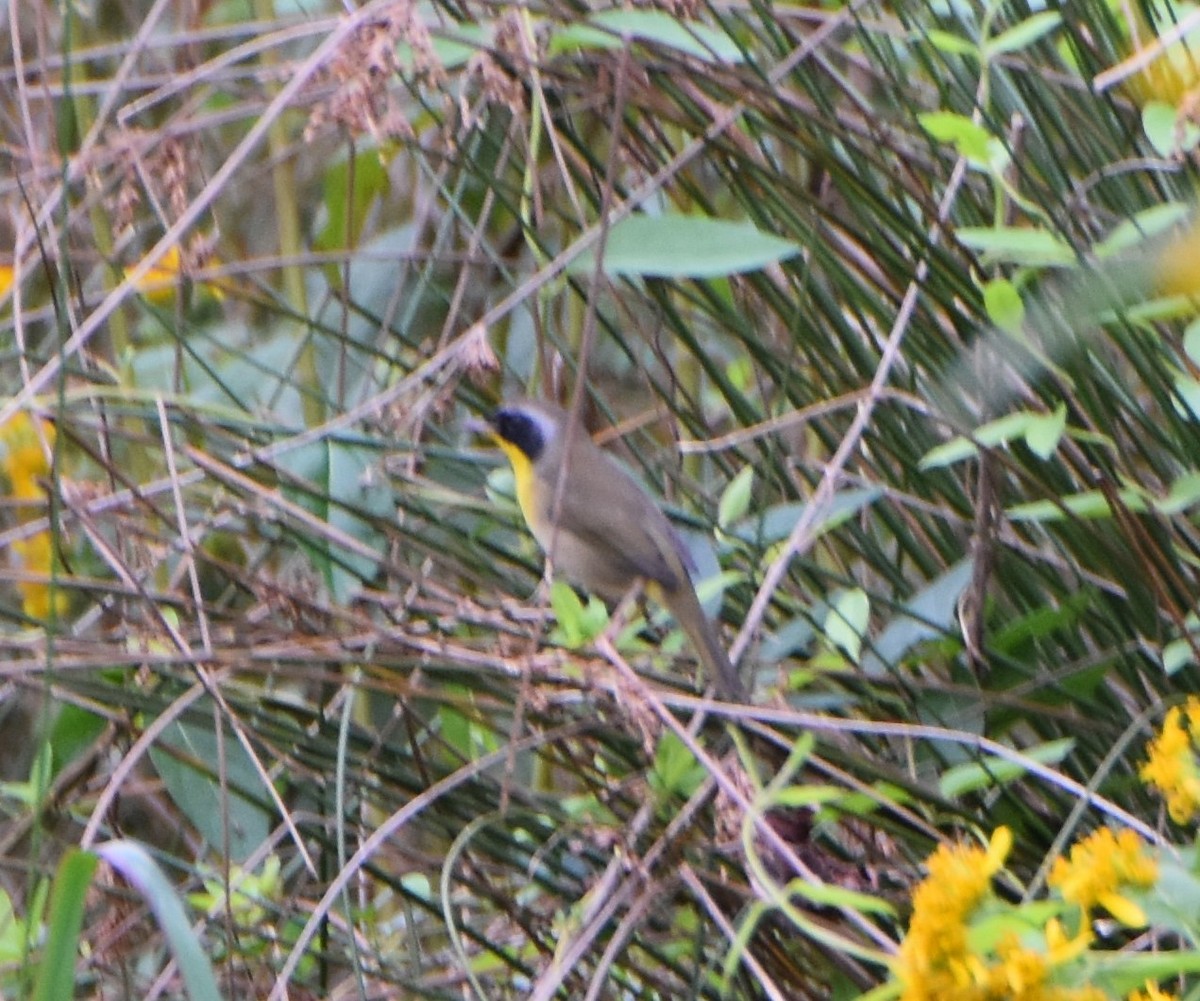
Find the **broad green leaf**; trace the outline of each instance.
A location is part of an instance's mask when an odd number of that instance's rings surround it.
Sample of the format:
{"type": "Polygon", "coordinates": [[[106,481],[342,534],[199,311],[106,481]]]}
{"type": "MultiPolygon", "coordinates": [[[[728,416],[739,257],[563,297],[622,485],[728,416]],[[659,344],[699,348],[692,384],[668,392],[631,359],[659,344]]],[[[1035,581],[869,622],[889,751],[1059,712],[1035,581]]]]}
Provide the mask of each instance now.
{"type": "Polygon", "coordinates": [[[1079,255],[1064,239],[1047,230],[1032,228],[998,226],[994,227],[963,227],[955,230],[956,237],[963,245],[983,253],[988,260],[995,263],[1006,263],[1029,267],[1065,267],[1078,263],[1079,255]]]}
{"type": "MultiPolygon", "coordinates": [[[[788,537],[797,523],[806,514],[808,503],[789,503],[771,506],[756,516],[751,516],[729,529],[728,533],[746,542],[762,545],[770,545],[788,537]]],[[[864,488],[838,492],[828,506],[821,511],[813,530],[814,536],[820,535],[838,526],[871,504],[883,494],[877,488],[864,488]]]]}
{"type": "MultiPolygon", "coordinates": [[[[763,232],[751,224],[703,217],[678,215],[650,216],[632,216],[614,226],[608,235],[604,251],[603,271],[610,276],[639,276],[669,278],[711,278],[756,270],[796,255],[802,250],[800,245],[763,232]]],[[[569,268],[572,273],[590,274],[594,266],[594,254],[590,250],[575,260],[569,268]]]]}
{"type": "Polygon", "coordinates": [[[1169,202],[1143,211],[1124,221],[1114,228],[1106,238],[1093,246],[1093,254],[1100,260],[1135,246],[1150,238],[1160,234],[1188,218],[1193,211],[1191,206],[1181,202],[1169,202]]]}
{"type": "Polygon", "coordinates": [[[1168,676],[1174,674],[1183,668],[1190,665],[1196,661],[1193,642],[1185,638],[1171,641],[1164,645],[1161,655],[1161,659],[1164,671],[1168,676]]]}
{"type": "Polygon", "coordinates": [[[970,581],[973,570],[973,560],[967,559],[959,562],[929,584],[915,596],[888,622],[863,658],[863,669],[866,674],[879,675],[897,665],[906,652],[927,639],[940,638],[955,623],[959,598],[970,581]]]}
{"type": "Polygon", "coordinates": [[[51,892],[46,932],[46,944],[39,965],[33,997],[34,1001],[59,1001],[75,996],[75,974],[80,935],[86,906],[86,900],[98,859],[93,853],[70,848],[63,856],[56,871],[51,892]]]}
{"type": "MultiPolygon", "coordinates": [[[[85,750],[91,747],[106,725],[106,720],[98,714],[69,703],[61,705],[58,709],[51,728],[49,741],[53,752],[53,773],[58,774],[64,766],[72,761],[85,750]]],[[[107,679],[120,683],[120,671],[115,671],[116,677],[107,679]]]]}
{"type": "Polygon", "coordinates": [[[1160,101],[1150,101],[1144,106],[1142,114],[1142,127],[1156,153],[1163,158],[1172,158],[1192,151],[1200,142],[1200,127],[1189,119],[1183,120],[1182,125],[1177,109],[1170,105],[1160,101]]]}
{"type": "Polygon", "coordinates": [[[95,852],[112,866],[142,897],[149,906],[166,939],[179,970],[187,996],[192,1001],[222,1001],[214,974],[202,944],[196,937],[182,902],[162,871],[143,847],[135,842],[125,840],[109,842],[98,847],[95,852]]]}
{"type": "Polygon", "coordinates": [[[332,528],[362,544],[371,554],[343,547],[332,547],[331,586],[336,601],[348,604],[377,573],[380,554],[386,550],[388,536],[378,527],[394,519],[395,505],[391,488],[381,469],[381,455],[378,451],[344,444],[333,439],[327,442],[328,454],[328,477],[325,491],[329,498],[328,521],[332,528]]]}
{"type": "Polygon", "coordinates": [[[983,47],[985,58],[1015,52],[1028,47],[1058,27],[1062,19],[1059,13],[1051,11],[1044,11],[1035,14],[1014,26],[987,40],[983,47]]]}
{"type": "Polygon", "coordinates": [[[858,661],[869,621],[870,603],[866,592],[859,588],[844,590],[835,600],[823,624],[823,630],[826,640],[834,647],[841,650],[854,662],[858,661]]]}
{"type": "Polygon", "coordinates": [[[175,721],[166,728],[149,755],[174,803],[216,852],[223,852],[227,817],[230,860],[241,863],[266,840],[271,830],[273,813],[263,804],[269,802],[269,796],[252,761],[235,736],[227,731],[223,737],[223,759],[226,770],[226,797],[222,796],[220,781],[215,772],[219,759],[217,741],[211,724],[203,726],[189,721],[175,721]]]}
{"type": "Polygon", "coordinates": [[[357,246],[371,206],[377,199],[385,197],[390,190],[390,176],[378,148],[367,148],[353,157],[343,157],[325,168],[323,182],[326,223],[314,241],[315,248],[323,250],[342,249],[357,246]]]}
{"type": "Polygon", "coordinates": [[[754,484],[754,467],[748,464],[731,480],[723,492],[718,508],[718,526],[723,529],[744,516],[749,508],[754,484]]]}
{"type": "Polygon", "coordinates": [[[992,137],[988,131],[968,117],[954,112],[938,111],[918,115],[918,122],[929,135],[939,142],[952,144],[959,154],[975,162],[986,166],[990,159],[989,143],[992,137]]]}
{"type": "Polygon", "coordinates": [[[1185,352],[1193,364],[1200,366],[1200,319],[1191,322],[1185,330],[1183,344],[1185,352]]]}
{"type": "Polygon", "coordinates": [[[685,799],[693,794],[707,776],[707,771],[690,750],[674,732],[665,730],[659,740],[649,781],[660,802],[665,802],[676,798],[685,799]]]}
{"type": "Polygon", "coordinates": [[[745,59],[745,54],[732,38],[718,28],[674,16],[662,10],[619,8],[596,13],[583,22],[576,22],[552,32],[547,49],[552,56],[572,48],[590,48],[611,49],[623,46],[622,36],[659,44],[709,62],[739,63],[745,59]]]}
{"type": "MultiPolygon", "coordinates": [[[[966,763],[952,767],[943,773],[939,781],[939,791],[945,798],[954,798],[970,792],[1002,785],[1027,773],[1028,767],[1021,762],[999,757],[986,757],[982,761],[966,763]]],[[[1075,748],[1074,738],[1063,738],[1029,749],[1023,749],[1022,754],[1035,762],[1048,765],[1058,763],[1075,748]]]]}
{"type": "Polygon", "coordinates": [[[1157,883],[1137,896],[1137,901],[1142,907],[1153,927],[1169,931],[1182,939],[1193,943],[1200,939],[1200,875],[1196,867],[1196,845],[1180,848],[1180,858],[1164,853],[1159,859],[1157,883]]]}
{"type": "Polygon", "coordinates": [[[1000,329],[1008,333],[1019,333],[1023,327],[1025,311],[1024,303],[1018,291],[1010,280],[999,278],[987,282],[983,287],[984,306],[990,321],[1000,329]]]}
{"type": "Polygon", "coordinates": [[[592,597],[586,606],[570,585],[561,580],[553,580],[550,592],[550,602],[556,618],[557,628],[550,638],[555,642],[570,649],[577,649],[591,642],[604,630],[608,621],[607,609],[599,599],[592,597]]]}
{"type": "MultiPolygon", "coordinates": [[[[1124,998],[1134,990],[1143,989],[1147,980],[1155,982],[1172,979],[1182,974],[1200,973],[1200,951],[1193,949],[1157,951],[1153,953],[1133,953],[1125,951],[1111,951],[1091,950],[1085,954],[1079,981],[1091,984],[1108,992],[1108,996],[1124,998]]],[[[1122,894],[1129,896],[1134,895],[1122,887],[1122,894]]]]}
{"type": "Polygon", "coordinates": [[[1031,414],[1024,435],[1025,443],[1033,453],[1043,460],[1048,460],[1055,452],[1066,428],[1066,404],[1060,404],[1052,414],[1031,414]]]}
{"type": "Polygon", "coordinates": [[[1176,377],[1174,386],[1177,397],[1174,402],[1176,411],[1180,416],[1193,421],[1200,419],[1200,381],[1189,375],[1181,374],[1176,377]]]}
{"type": "Polygon", "coordinates": [[[19,963],[24,955],[29,941],[33,940],[28,934],[25,921],[18,915],[7,892],[0,886],[0,965],[6,966],[19,963]]]}

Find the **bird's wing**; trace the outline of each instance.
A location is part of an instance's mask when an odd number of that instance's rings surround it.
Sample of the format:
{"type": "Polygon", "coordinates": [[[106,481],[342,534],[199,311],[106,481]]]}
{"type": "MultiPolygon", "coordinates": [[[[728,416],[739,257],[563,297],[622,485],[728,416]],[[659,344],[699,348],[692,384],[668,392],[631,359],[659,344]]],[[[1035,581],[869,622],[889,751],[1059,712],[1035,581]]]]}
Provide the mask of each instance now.
{"type": "Polygon", "coordinates": [[[614,563],[623,563],[630,578],[640,577],[655,581],[672,591],[686,580],[690,556],[664,514],[624,469],[606,454],[601,453],[608,476],[596,477],[587,491],[565,491],[557,525],[596,549],[610,555],[614,563]],[[638,497],[634,512],[630,511],[630,496],[638,497]]]}

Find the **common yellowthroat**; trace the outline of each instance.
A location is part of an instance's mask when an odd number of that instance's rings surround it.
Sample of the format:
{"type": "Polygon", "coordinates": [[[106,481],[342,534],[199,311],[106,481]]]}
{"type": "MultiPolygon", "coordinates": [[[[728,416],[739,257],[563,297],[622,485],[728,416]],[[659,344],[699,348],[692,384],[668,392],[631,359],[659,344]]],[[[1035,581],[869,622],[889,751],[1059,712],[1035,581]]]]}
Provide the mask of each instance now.
{"type": "Polygon", "coordinates": [[[528,526],[555,570],[574,584],[610,603],[618,602],[640,580],[650,595],[670,611],[693,645],[709,677],[722,697],[744,699],[744,688],[699,601],[688,572],[689,556],[667,518],[641,487],[613,458],[596,446],[582,427],[570,429],[568,415],[561,408],[544,402],[521,400],[502,405],[480,429],[501,447],[513,466],[518,502],[528,526]]]}

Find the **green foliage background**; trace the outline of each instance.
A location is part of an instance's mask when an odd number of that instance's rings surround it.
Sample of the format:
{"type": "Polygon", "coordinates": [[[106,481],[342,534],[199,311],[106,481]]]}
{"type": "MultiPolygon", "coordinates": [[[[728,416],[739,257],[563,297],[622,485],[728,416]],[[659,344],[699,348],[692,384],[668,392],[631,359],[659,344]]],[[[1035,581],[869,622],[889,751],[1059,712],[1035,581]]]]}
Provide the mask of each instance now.
{"type": "MultiPolygon", "coordinates": [[[[1164,706],[1195,687],[1200,336],[1188,233],[1196,141],[1184,4],[700,4],[628,9],[434,2],[137,4],[6,3],[0,196],[13,285],[0,306],[0,421],[29,410],[58,429],[44,506],[0,509],[0,550],[38,529],[53,532],[63,615],[41,624],[22,611],[23,569],[10,557],[0,583],[0,994],[32,985],[42,953],[48,879],[69,847],[136,838],[152,853],[105,857],[147,894],[191,894],[192,938],[226,996],[425,997],[851,997],[884,981],[918,863],[942,835],[1013,828],[1016,870],[1032,873],[1076,834],[1110,818],[1156,828],[1161,807],[1136,779],[1145,740],[1164,706]],[[753,705],[699,710],[687,653],[660,619],[621,634],[617,659],[585,640],[596,624],[536,589],[542,568],[491,455],[463,431],[464,419],[517,390],[571,399],[580,387],[588,427],[603,432],[685,528],[754,693],[753,705]]],[[[151,997],[173,989],[175,940],[163,911],[106,882],[76,975],[79,995],[151,997]]]]}

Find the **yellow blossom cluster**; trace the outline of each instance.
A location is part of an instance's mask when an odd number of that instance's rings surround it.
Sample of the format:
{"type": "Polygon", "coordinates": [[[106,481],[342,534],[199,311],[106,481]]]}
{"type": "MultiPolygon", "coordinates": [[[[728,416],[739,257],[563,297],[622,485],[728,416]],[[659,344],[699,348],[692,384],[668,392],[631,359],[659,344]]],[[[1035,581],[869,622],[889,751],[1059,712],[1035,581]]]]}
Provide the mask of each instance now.
{"type": "MultiPolygon", "coordinates": [[[[24,412],[15,415],[0,428],[0,471],[8,481],[8,495],[18,502],[18,520],[28,522],[40,516],[45,495],[43,483],[50,473],[50,464],[47,452],[54,445],[55,433],[54,426],[44,421],[36,423],[24,412]]],[[[59,591],[53,595],[49,581],[53,568],[53,541],[50,531],[43,530],[12,542],[9,559],[25,576],[17,585],[21,595],[23,611],[32,618],[46,619],[65,610],[66,595],[59,591]]]]}
{"type": "Polygon", "coordinates": [[[1078,905],[1086,911],[1098,906],[1105,908],[1113,917],[1131,928],[1146,925],[1146,918],[1141,908],[1120,891],[1129,887],[1147,888],[1155,882],[1158,872],[1157,862],[1149,855],[1137,834],[1127,829],[1117,833],[1107,828],[1101,828],[1073,847],[1068,858],[1056,858],[1048,879],[1049,885],[1059,889],[1065,899],[1078,905]]]}
{"type": "MultiPolygon", "coordinates": [[[[1002,1001],[1104,1001],[1104,995],[1089,988],[1082,992],[1047,985],[1047,974],[1058,957],[1024,947],[1015,935],[1004,936],[995,951],[995,961],[972,950],[967,938],[970,917],[991,894],[991,878],[1001,869],[1013,842],[1010,831],[1002,826],[994,833],[986,849],[958,844],[940,846],[927,862],[928,874],[913,893],[913,913],[908,933],[900,948],[893,966],[903,985],[901,1001],[1002,1001]]],[[[1053,948],[1066,949],[1068,940],[1055,923],[1053,948]]],[[[1086,948],[1086,940],[1069,946],[1074,955],[1086,948]]]]}
{"type": "Polygon", "coordinates": [[[1144,990],[1136,990],[1128,996],[1128,1001],[1176,1001],[1175,995],[1162,991],[1151,981],[1147,981],[1144,990]]]}
{"type": "MultiPolygon", "coordinates": [[[[913,893],[913,912],[909,930],[892,965],[902,987],[899,1001],[1107,1001],[1108,995],[1092,985],[1073,987],[1057,982],[1056,971],[1084,954],[1091,943],[1090,925],[1083,920],[1079,933],[1072,938],[1057,919],[1048,920],[1040,934],[1019,937],[1015,932],[1004,933],[991,949],[982,950],[972,941],[971,923],[986,905],[999,906],[991,890],[991,880],[1003,865],[1012,844],[1012,834],[1003,826],[994,833],[986,849],[963,845],[942,845],[928,861],[928,874],[913,893]]],[[[1146,885],[1156,877],[1155,863],[1142,850],[1141,842],[1129,831],[1117,836],[1105,829],[1089,837],[1072,851],[1070,861],[1059,860],[1051,880],[1062,888],[1063,896],[1086,907],[1100,903],[1118,916],[1132,914],[1136,907],[1118,895],[1121,885],[1146,885]]],[[[1171,1001],[1149,981],[1144,991],[1133,992],[1128,1001],[1171,1001]]]]}
{"type": "MultiPolygon", "coordinates": [[[[198,262],[185,258],[178,245],[173,245],[165,251],[159,259],[133,286],[148,301],[158,306],[173,302],[178,291],[188,281],[198,262]]],[[[225,299],[225,292],[221,281],[207,279],[196,283],[196,287],[203,290],[219,301],[225,299]]],[[[221,263],[215,255],[208,255],[206,262],[209,266],[216,266],[221,263]]],[[[124,273],[127,279],[134,273],[135,267],[126,267],[124,273]]]]}
{"type": "Polygon", "coordinates": [[[1200,698],[1194,697],[1189,698],[1183,707],[1173,707],[1167,712],[1160,734],[1150,743],[1148,760],[1139,773],[1142,779],[1156,787],[1166,797],[1168,810],[1173,820],[1181,824],[1191,821],[1200,813],[1200,770],[1197,765],[1197,748],[1200,743],[1200,698]]]}

